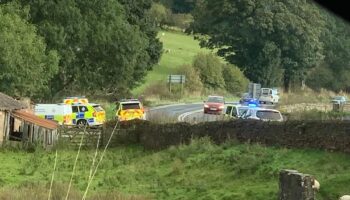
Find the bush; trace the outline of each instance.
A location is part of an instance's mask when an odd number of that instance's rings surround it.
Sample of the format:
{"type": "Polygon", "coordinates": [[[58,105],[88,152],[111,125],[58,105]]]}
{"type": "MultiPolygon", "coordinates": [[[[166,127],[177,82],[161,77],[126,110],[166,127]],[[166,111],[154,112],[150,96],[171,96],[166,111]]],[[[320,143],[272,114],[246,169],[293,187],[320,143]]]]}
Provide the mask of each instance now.
{"type": "Polygon", "coordinates": [[[171,10],[168,9],[163,5],[159,3],[153,3],[151,9],[149,10],[149,14],[154,20],[157,24],[157,25],[162,26],[162,25],[167,23],[169,15],[170,15],[171,11],[171,10]]]}
{"type": "Polygon", "coordinates": [[[244,75],[242,71],[237,67],[233,65],[227,64],[223,66],[223,70],[222,72],[225,83],[225,89],[229,92],[233,94],[238,95],[246,90],[247,86],[249,81],[248,80],[244,75]]]}
{"type": "Polygon", "coordinates": [[[199,72],[191,65],[186,64],[179,67],[178,72],[179,74],[184,75],[186,76],[185,89],[192,94],[197,94],[198,96],[201,92],[203,88],[203,84],[201,81],[199,72]]]}
{"type": "Polygon", "coordinates": [[[169,86],[167,82],[165,81],[158,81],[153,84],[149,85],[145,90],[143,94],[144,96],[151,97],[156,97],[160,99],[161,100],[167,99],[178,100],[181,96],[181,85],[179,84],[172,84],[171,89],[171,93],[169,90],[169,86]]]}
{"type": "Polygon", "coordinates": [[[193,65],[194,69],[198,70],[200,74],[200,78],[205,87],[210,88],[216,89],[223,88],[225,87],[225,83],[223,78],[222,75],[222,64],[219,58],[214,55],[210,53],[208,54],[200,53],[194,58],[193,65]]]}

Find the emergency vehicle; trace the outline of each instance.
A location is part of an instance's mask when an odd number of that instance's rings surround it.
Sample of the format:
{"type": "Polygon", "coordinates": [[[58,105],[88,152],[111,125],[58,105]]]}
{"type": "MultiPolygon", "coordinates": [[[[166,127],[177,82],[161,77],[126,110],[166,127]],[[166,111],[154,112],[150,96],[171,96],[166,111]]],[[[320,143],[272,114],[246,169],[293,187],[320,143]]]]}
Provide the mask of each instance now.
{"type": "Polygon", "coordinates": [[[68,97],[64,99],[64,104],[70,105],[72,109],[72,124],[75,125],[88,125],[90,126],[101,125],[105,122],[106,116],[104,109],[98,104],[93,103],[89,103],[88,99],[84,97],[68,97]]]}
{"type": "Polygon", "coordinates": [[[72,123],[72,107],[68,105],[62,104],[36,104],[35,107],[34,111],[35,115],[36,115],[41,118],[55,121],[59,123],[61,125],[71,125],[72,123]]]}
{"type": "Polygon", "coordinates": [[[119,121],[127,121],[135,119],[139,119],[144,120],[146,119],[145,111],[143,106],[141,102],[137,99],[125,99],[118,101],[116,105],[116,116],[119,121]]]}

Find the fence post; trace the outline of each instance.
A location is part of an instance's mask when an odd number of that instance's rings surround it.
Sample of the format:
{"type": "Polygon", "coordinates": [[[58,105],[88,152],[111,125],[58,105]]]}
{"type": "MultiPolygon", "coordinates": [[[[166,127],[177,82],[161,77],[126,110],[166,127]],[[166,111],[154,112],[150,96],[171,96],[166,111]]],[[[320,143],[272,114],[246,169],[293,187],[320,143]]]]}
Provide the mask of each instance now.
{"type": "Polygon", "coordinates": [[[313,188],[314,179],[312,176],[305,174],[299,173],[298,171],[294,170],[289,170],[285,169],[280,171],[279,182],[279,200],[315,200],[315,192],[313,188]]]}

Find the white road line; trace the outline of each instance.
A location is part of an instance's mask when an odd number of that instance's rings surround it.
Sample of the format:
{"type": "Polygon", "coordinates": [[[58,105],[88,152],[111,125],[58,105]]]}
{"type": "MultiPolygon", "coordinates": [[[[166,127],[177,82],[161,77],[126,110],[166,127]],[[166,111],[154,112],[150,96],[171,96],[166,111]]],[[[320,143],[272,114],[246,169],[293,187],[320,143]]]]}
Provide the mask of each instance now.
{"type": "Polygon", "coordinates": [[[184,122],[185,118],[188,117],[188,116],[193,114],[196,113],[203,111],[203,109],[199,109],[201,110],[197,110],[184,113],[178,116],[178,121],[180,122],[184,122]]]}
{"type": "Polygon", "coordinates": [[[150,111],[162,109],[170,107],[178,106],[189,105],[200,104],[203,102],[196,102],[194,103],[189,103],[173,104],[167,105],[154,107],[152,108],[147,109],[150,111]]]}

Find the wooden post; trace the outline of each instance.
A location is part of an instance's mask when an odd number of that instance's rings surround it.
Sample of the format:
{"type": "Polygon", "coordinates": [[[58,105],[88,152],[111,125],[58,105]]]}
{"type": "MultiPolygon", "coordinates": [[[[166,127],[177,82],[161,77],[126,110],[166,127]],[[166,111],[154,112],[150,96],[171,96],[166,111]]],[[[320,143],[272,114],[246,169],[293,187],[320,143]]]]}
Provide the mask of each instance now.
{"type": "Polygon", "coordinates": [[[180,78],[181,86],[181,98],[183,95],[183,76],[181,74],[180,78]]]}
{"type": "Polygon", "coordinates": [[[169,84],[169,91],[171,94],[171,75],[168,76],[169,78],[168,77],[169,81],[168,79],[169,84]]]}
{"type": "Polygon", "coordinates": [[[309,175],[300,173],[298,171],[294,170],[281,170],[280,172],[279,183],[279,200],[315,200],[315,192],[312,186],[314,181],[314,178],[309,175]]]}

